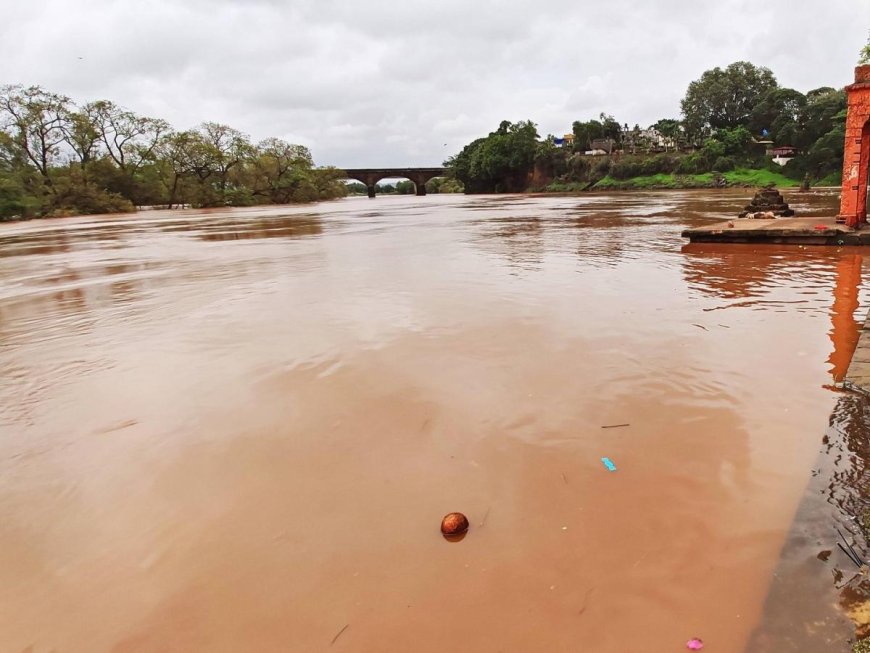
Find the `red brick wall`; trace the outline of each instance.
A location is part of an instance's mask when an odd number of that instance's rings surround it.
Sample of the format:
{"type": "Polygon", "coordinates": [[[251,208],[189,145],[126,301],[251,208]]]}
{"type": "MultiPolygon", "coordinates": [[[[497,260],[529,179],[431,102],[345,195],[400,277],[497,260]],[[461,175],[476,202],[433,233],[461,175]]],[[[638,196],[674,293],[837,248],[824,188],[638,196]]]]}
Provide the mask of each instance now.
{"type": "Polygon", "coordinates": [[[856,83],[847,87],[848,99],[848,111],[846,127],[843,179],[840,214],[839,218],[851,226],[856,226],[867,221],[867,213],[866,209],[868,170],[870,170],[870,65],[856,67],[855,75],[856,83]]]}

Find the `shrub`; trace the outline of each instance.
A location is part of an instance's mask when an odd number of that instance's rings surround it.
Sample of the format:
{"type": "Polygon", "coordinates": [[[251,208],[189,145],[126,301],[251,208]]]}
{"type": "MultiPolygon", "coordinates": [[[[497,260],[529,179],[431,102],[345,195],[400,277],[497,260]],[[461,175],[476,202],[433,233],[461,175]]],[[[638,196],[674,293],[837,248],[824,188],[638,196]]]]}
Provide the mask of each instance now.
{"type": "Polygon", "coordinates": [[[734,159],[731,157],[723,156],[719,156],[715,161],[713,165],[713,170],[720,172],[726,172],[730,171],[734,169],[736,165],[734,159]]]}
{"type": "Polygon", "coordinates": [[[594,178],[599,179],[608,176],[611,166],[611,162],[609,158],[605,157],[598,157],[594,164],[592,166],[592,173],[594,178]]]}

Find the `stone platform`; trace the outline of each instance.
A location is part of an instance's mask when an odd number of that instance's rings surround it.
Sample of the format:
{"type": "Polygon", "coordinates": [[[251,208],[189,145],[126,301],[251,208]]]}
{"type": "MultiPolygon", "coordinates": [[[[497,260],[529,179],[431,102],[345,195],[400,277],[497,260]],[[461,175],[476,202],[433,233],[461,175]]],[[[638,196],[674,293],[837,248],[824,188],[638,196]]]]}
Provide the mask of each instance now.
{"type": "Polygon", "coordinates": [[[834,217],[793,217],[772,219],[734,219],[701,227],[684,230],[682,236],[688,238],[690,242],[717,243],[761,243],[838,246],[849,245],[870,245],[870,228],[854,230],[842,224],[837,224],[834,217]]]}

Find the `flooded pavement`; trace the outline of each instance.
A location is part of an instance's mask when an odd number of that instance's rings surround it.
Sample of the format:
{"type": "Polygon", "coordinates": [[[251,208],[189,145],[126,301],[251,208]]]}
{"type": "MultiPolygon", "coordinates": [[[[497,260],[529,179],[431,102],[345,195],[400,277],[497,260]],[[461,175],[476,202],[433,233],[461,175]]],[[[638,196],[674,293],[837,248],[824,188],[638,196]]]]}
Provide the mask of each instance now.
{"type": "MultiPolygon", "coordinates": [[[[784,605],[796,625],[818,619],[805,597],[769,594],[792,523],[818,465],[820,444],[843,397],[833,386],[845,373],[869,299],[860,282],[869,274],[859,249],[684,244],[679,231],[739,212],[752,190],[544,196],[355,198],[307,207],[159,212],[0,225],[0,650],[40,652],[315,651],[681,651],[690,637],[701,637],[711,653],[742,652],[784,605]],[[438,531],[442,516],[454,510],[467,514],[472,527],[462,541],[447,542],[438,531]]],[[[821,191],[786,198],[800,214],[831,215],[837,195],[821,191]]],[[[834,593],[833,559],[817,562],[834,593]]]]}

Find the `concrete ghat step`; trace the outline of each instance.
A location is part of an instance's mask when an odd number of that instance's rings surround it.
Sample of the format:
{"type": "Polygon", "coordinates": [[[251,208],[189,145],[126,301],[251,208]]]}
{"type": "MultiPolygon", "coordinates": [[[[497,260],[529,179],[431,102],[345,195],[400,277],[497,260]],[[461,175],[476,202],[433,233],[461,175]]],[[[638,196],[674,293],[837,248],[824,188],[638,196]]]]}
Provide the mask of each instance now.
{"type": "Polygon", "coordinates": [[[836,222],[834,217],[814,218],[742,219],[735,219],[685,230],[681,234],[693,243],[766,243],[807,245],[856,246],[870,245],[870,229],[854,230],[836,222]]]}

